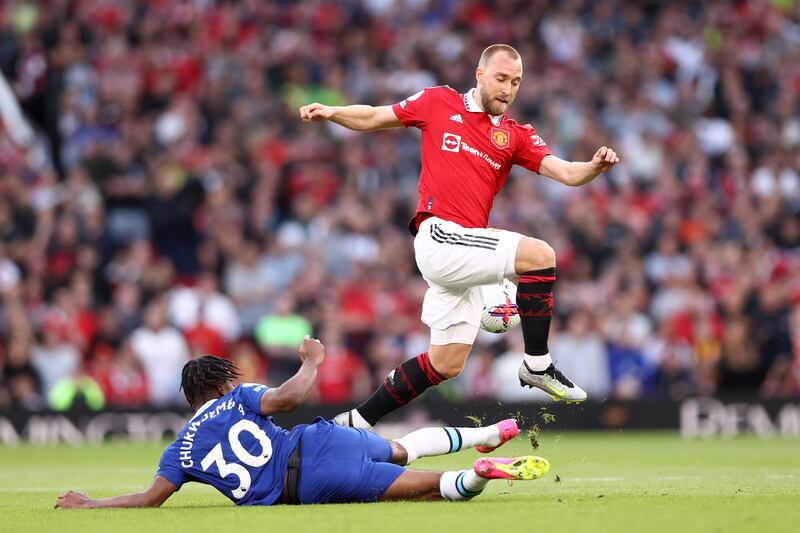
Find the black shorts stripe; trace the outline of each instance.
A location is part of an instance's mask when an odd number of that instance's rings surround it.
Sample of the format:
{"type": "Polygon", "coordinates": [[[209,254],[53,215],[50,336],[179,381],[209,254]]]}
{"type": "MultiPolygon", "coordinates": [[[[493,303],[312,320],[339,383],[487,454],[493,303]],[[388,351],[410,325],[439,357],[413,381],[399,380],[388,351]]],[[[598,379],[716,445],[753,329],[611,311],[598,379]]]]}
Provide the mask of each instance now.
{"type": "Polygon", "coordinates": [[[489,242],[498,242],[500,239],[496,237],[489,237],[485,235],[476,235],[469,233],[465,233],[449,232],[445,231],[440,227],[434,224],[431,228],[431,233],[436,233],[444,237],[454,237],[458,238],[465,237],[470,237],[474,239],[478,239],[489,242]]]}
{"type": "Polygon", "coordinates": [[[499,240],[475,235],[467,234],[449,234],[443,233],[439,231],[434,231],[440,238],[457,239],[469,239],[475,241],[479,241],[488,244],[498,244],[499,240]]]}
{"type": "Polygon", "coordinates": [[[438,238],[437,236],[433,235],[432,238],[435,242],[446,244],[457,245],[472,246],[484,248],[491,250],[496,250],[496,245],[492,245],[487,243],[470,241],[468,240],[451,240],[438,238]]]}
{"type": "Polygon", "coordinates": [[[451,242],[441,241],[434,238],[433,241],[444,244],[457,245],[470,247],[486,249],[491,251],[495,251],[495,247],[491,246],[487,246],[469,243],[463,242],[451,242]]]}
{"type": "Polygon", "coordinates": [[[487,241],[485,242],[489,243],[495,243],[499,242],[499,238],[495,238],[486,236],[470,234],[449,233],[444,231],[437,225],[431,225],[431,232],[435,232],[444,237],[455,237],[460,238],[465,237],[477,240],[487,241]]]}
{"type": "Polygon", "coordinates": [[[440,225],[435,224],[431,226],[432,231],[434,229],[441,233],[445,235],[451,236],[456,235],[456,236],[467,235],[475,237],[494,241],[498,241],[500,239],[498,238],[488,236],[476,235],[464,234],[456,232],[447,232],[442,229],[440,225]]]}
{"type": "Polygon", "coordinates": [[[436,242],[447,244],[470,246],[483,248],[491,250],[495,250],[497,246],[498,242],[491,242],[474,238],[469,236],[455,234],[451,234],[451,236],[445,236],[441,234],[433,227],[431,230],[431,238],[436,242]]]}
{"type": "Polygon", "coordinates": [[[436,242],[446,244],[468,246],[483,248],[491,250],[496,250],[496,244],[491,244],[480,241],[473,241],[466,239],[443,239],[435,235],[431,235],[432,239],[436,242]]]}

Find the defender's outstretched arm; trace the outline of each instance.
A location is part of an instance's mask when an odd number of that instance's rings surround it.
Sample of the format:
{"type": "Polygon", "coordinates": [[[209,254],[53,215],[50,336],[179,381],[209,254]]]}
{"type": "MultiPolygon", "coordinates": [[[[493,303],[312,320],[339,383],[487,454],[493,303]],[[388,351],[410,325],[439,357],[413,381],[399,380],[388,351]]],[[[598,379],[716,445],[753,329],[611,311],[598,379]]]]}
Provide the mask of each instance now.
{"type": "Polygon", "coordinates": [[[303,364],[296,374],[278,387],[269,389],[262,395],[260,405],[261,413],[265,416],[281,412],[291,412],[304,403],[312,390],[318,369],[324,358],[324,347],[319,340],[307,337],[303,342],[298,353],[303,364]]]}
{"type": "Polygon", "coordinates": [[[333,106],[328,106],[318,103],[313,103],[299,108],[300,118],[305,122],[329,120],[354,131],[369,131],[388,128],[402,127],[402,123],[397,118],[391,106],[381,106],[375,107],[367,105],[333,106]]]}
{"type": "Polygon", "coordinates": [[[55,504],[54,508],[126,508],[149,507],[158,507],[176,491],[176,487],[172,483],[160,476],[156,476],[152,484],[146,491],[102,499],[92,499],[84,492],[71,490],[59,495],[55,504]]]}

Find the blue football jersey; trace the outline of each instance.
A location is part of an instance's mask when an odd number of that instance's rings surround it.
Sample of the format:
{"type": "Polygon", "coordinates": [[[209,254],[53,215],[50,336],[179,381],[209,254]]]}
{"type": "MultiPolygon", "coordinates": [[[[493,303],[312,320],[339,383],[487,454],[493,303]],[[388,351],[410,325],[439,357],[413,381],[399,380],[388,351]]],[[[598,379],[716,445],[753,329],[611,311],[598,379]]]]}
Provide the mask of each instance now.
{"type": "Polygon", "coordinates": [[[179,488],[186,482],[194,481],[211,485],[239,505],[270,505],[281,495],[289,455],[297,443],[306,424],[287,431],[276,425],[271,418],[260,414],[260,398],[269,387],[257,384],[242,384],[221,398],[206,402],[179,433],[176,439],[162,454],[157,473],[179,488]]]}

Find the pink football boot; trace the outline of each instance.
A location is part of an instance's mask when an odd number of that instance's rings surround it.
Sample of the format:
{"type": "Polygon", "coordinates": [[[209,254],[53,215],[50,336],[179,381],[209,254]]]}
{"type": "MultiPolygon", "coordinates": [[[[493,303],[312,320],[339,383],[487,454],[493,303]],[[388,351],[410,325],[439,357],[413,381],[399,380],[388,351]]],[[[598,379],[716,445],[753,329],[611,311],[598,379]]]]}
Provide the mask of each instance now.
{"type": "Polygon", "coordinates": [[[523,457],[503,458],[482,458],[477,460],[473,465],[473,469],[477,475],[485,479],[528,480],[536,479],[542,476],[548,472],[550,467],[549,462],[543,458],[535,456],[521,456],[523,457]]]}
{"type": "Polygon", "coordinates": [[[495,424],[499,431],[501,440],[499,444],[493,447],[487,446],[476,446],[476,450],[481,453],[488,453],[493,451],[501,446],[505,443],[518,435],[519,431],[516,421],[513,419],[506,419],[495,424]]]}

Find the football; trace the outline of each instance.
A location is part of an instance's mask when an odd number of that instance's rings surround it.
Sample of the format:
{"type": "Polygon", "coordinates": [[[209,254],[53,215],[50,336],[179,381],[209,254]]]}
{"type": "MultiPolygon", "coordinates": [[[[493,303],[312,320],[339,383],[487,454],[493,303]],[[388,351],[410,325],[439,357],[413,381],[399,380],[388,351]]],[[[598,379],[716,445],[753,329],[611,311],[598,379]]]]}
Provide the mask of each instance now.
{"type": "Polygon", "coordinates": [[[502,283],[487,285],[481,287],[484,303],[481,319],[481,328],[486,331],[494,333],[505,333],[521,323],[516,302],[516,285],[505,278],[502,283]]]}

